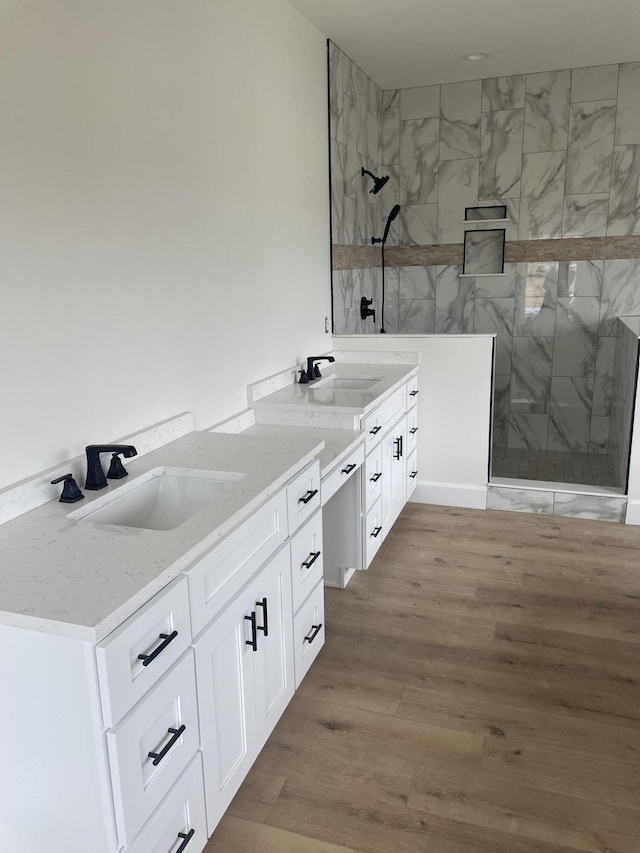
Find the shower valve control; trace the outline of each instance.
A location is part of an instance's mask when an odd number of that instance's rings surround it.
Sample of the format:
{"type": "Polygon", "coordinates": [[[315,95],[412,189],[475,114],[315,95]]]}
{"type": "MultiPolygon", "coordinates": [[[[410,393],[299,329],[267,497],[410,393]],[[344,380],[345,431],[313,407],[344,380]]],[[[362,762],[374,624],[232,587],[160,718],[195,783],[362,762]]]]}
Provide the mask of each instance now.
{"type": "Polygon", "coordinates": [[[364,320],[368,318],[368,317],[372,317],[375,324],[375,310],[368,307],[373,303],[373,299],[368,299],[363,296],[360,303],[360,311],[361,319],[364,320]]]}

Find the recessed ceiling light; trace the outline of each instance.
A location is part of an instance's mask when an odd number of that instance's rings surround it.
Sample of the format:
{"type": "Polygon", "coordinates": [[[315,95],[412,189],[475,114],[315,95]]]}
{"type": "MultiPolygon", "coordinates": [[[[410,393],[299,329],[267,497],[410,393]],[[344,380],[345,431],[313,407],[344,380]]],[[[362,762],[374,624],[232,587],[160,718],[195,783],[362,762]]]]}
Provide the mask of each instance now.
{"type": "Polygon", "coordinates": [[[470,61],[480,61],[488,58],[490,54],[484,53],[470,53],[463,56],[464,59],[470,61]]]}

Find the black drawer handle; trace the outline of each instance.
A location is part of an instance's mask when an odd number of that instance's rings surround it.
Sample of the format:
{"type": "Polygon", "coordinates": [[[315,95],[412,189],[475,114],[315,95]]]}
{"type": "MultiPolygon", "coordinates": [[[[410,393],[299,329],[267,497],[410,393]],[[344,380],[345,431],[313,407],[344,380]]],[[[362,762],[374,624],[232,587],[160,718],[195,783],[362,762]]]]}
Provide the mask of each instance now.
{"type": "Polygon", "coordinates": [[[351,463],[346,466],[346,467],[342,469],[342,473],[344,474],[348,474],[352,472],[356,467],[356,463],[351,463]]]}
{"type": "Polygon", "coordinates": [[[370,482],[374,483],[378,481],[382,476],[382,472],[378,472],[370,478],[370,482]]]}
{"type": "Polygon", "coordinates": [[[379,526],[374,528],[374,529],[370,535],[373,538],[377,538],[377,537],[380,533],[383,527],[379,526]]]}
{"type": "Polygon", "coordinates": [[[299,502],[306,504],[311,501],[314,496],[318,494],[318,490],[317,489],[313,490],[309,490],[303,497],[299,498],[299,502]]]}
{"type": "Polygon", "coordinates": [[[176,853],[183,853],[190,841],[193,837],[195,833],[195,829],[192,828],[188,833],[178,833],[178,838],[183,840],[180,846],[176,851],[176,853]]]}
{"type": "Polygon", "coordinates": [[[416,471],[412,471],[410,474],[410,478],[413,479],[415,479],[417,475],[418,472],[416,471]]]}
{"type": "Polygon", "coordinates": [[[374,427],[369,431],[371,435],[375,435],[382,430],[382,426],[379,425],[374,427]]]}
{"type": "Polygon", "coordinates": [[[268,618],[267,599],[265,596],[262,601],[256,602],[256,607],[261,607],[263,610],[263,626],[257,626],[257,630],[263,632],[265,637],[269,636],[268,635],[268,618]]]}
{"type": "Polygon", "coordinates": [[[173,728],[169,728],[168,731],[172,736],[159,753],[149,752],[147,756],[153,760],[153,766],[157,766],[162,761],[169,751],[179,739],[186,729],[186,727],[183,723],[178,729],[173,728]]]}
{"type": "Polygon", "coordinates": [[[318,634],[323,626],[321,622],[320,624],[316,625],[312,625],[312,630],[309,635],[305,636],[304,641],[308,642],[311,644],[318,634]]]}
{"type": "Polygon", "coordinates": [[[159,637],[163,642],[159,645],[149,654],[139,654],[138,659],[143,661],[143,666],[146,667],[160,654],[161,654],[178,635],[178,631],[174,630],[171,634],[160,633],[159,637]]]}
{"type": "Polygon", "coordinates": [[[317,551],[318,552],[311,552],[307,560],[302,562],[301,566],[307,569],[311,568],[311,567],[320,556],[321,552],[317,551]]]}
{"type": "Polygon", "coordinates": [[[402,457],[403,453],[403,439],[402,435],[395,439],[394,440],[394,444],[396,445],[396,449],[393,455],[394,459],[398,460],[402,457]]]}
{"type": "Polygon", "coordinates": [[[409,430],[409,432],[412,436],[413,435],[418,432],[418,427],[414,427],[409,430]]]}
{"type": "Polygon", "coordinates": [[[418,390],[413,390],[415,391],[411,391],[409,394],[410,397],[414,397],[418,395],[418,390]]]}
{"type": "Polygon", "coordinates": [[[251,646],[253,651],[257,653],[257,632],[256,613],[252,612],[250,616],[245,615],[244,619],[251,622],[252,636],[252,640],[246,640],[244,644],[251,646]]]}

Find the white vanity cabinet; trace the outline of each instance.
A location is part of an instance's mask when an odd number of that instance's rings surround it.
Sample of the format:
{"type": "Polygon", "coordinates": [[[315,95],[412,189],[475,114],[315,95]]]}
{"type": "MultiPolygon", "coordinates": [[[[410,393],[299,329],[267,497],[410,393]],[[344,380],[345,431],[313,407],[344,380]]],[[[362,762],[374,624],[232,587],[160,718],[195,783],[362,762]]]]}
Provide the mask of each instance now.
{"type": "Polygon", "coordinates": [[[0,624],[0,676],[5,698],[0,704],[0,728],[5,734],[0,765],[0,849],[19,853],[200,853],[324,641],[322,558],[315,556],[322,533],[319,463],[315,460],[272,494],[243,521],[99,643],[0,624]],[[309,641],[299,637],[304,620],[310,620],[309,641]],[[296,608],[293,602],[292,575],[296,583],[296,608]],[[302,573],[298,561],[309,564],[302,573]]]}
{"type": "Polygon", "coordinates": [[[364,541],[365,568],[367,568],[415,488],[417,473],[417,408],[418,382],[417,376],[412,376],[377,408],[362,419],[367,450],[362,487],[363,492],[364,518],[362,533],[364,541]]]}
{"type": "Polygon", "coordinates": [[[260,571],[255,580],[232,601],[195,642],[199,708],[202,736],[208,826],[211,834],[294,692],[293,619],[291,596],[291,573],[288,546],[285,545],[260,571]]]}

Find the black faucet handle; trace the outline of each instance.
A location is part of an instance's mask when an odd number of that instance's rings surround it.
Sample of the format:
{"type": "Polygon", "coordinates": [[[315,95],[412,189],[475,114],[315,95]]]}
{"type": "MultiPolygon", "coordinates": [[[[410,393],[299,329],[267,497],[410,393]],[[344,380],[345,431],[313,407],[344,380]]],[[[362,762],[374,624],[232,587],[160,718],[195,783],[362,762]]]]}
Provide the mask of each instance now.
{"type": "Polygon", "coordinates": [[[313,381],[313,380],[321,377],[321,373],[316,362],[321,361],[335,362],[335,357],[331,356],[316,356],[316,357],[307,357],[307,366],[306,373],[309,381],[313,381]]]}
{"type": "Polygon", "coordinates": [[[75,503],[85,498],[84,494],[82,493],[75,480],[73,474],[69,473],[50,481],[53,486],[62,482],[64,483],[59,502],[68,503],[75,503]]]}
{"type": "Polygon", "coordinates": [[[119,456],[122,451],[118,451],[113,453],[108,471],[106,476],[110,479],[121,479],[129,475],[123,464],[119,456]]]}

